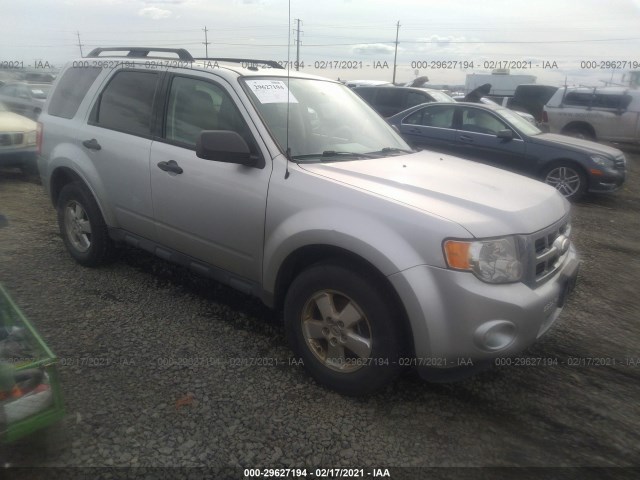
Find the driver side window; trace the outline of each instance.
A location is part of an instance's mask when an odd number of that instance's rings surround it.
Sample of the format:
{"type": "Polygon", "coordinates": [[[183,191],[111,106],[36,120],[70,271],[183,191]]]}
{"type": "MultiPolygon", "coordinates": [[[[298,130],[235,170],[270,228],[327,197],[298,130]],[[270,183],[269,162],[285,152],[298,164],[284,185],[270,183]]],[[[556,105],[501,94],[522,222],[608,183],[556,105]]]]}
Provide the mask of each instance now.
{"type": "Polygon", "coordinates": [[[253,143],[249,130],[233,101],[221,87],[212,83],[188,77],[175,77],[172,82],[169,95],[164,135],[167,140],[195,149],[196,142],[202,130],[230,130],[239,133],[251,147],[253,143]]]}
{"type": "Polygon", "coordinates": [[[476,108],[465,108],[462,113],[462,125],[460,130],[477,133],[496,135],[501,130],[510,129],[507,125],[490,113],[476,108]]]}

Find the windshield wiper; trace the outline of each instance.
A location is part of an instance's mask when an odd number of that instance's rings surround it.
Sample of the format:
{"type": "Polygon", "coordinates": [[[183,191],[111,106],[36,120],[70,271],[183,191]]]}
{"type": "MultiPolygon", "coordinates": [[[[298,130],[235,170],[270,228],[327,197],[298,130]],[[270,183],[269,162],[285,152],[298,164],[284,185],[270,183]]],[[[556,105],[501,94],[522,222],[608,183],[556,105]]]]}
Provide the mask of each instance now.
{"type": "Polygon", "coordinates": [[[298,155],[291,157],[295,160],[301,159],[316,158],[324,158],[341,157],[364,158],[375,158],[375,156],[367,153],[352,152],[344,151],[340,151],[326,150],[321,153],[298,155]]]}
{"type": "Polygon", "coordinates": [[[379,156],[380,154],[384,155],[393,154],[403,154],[416,153],[413,151],[399,148],[391,147],[385,147],[381,149],[381,150],[373,152],[368,152],[369,155],[375,155],[379,156]]]}

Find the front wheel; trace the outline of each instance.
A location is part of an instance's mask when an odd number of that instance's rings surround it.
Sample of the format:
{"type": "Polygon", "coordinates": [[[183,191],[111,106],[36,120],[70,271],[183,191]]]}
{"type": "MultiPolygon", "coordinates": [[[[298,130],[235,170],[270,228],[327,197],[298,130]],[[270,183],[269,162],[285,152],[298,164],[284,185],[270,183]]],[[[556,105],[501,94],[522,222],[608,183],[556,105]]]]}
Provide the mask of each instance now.
{"type": "Polygon", "coordinates": [[[114,246],[108,234],[108,230],[96,201],[86,187],[79,183],[71,183],[64,186],[61,190],[57,205],[58,223],[65,245],[73,258],[82,265],[92,267],[106,263],[113,258],[114,246]]]}
{"type": "Polygon", "coordinates": [[[575,201],[581,198],[587,190],[587,179],[585,174],[581,168],[569,163],[560,163],[554,165],[546,170],[543,176],[545,183],[555,188],[566,198],[571,201],[575,201]]]}
{"type": "Polygon", "coordinates": [[[292,348],[298,357],[302,359],[305,367],[318,382],[344,394],[351,395],[367,394],[380,389],[392,382],[402,370],[398,362],[402,346],[399,316],[383,286],[355,270],[335,264],[318,264],[302,272],[293,282],[286,296],[284,313],[287,335],[292,348]]]}

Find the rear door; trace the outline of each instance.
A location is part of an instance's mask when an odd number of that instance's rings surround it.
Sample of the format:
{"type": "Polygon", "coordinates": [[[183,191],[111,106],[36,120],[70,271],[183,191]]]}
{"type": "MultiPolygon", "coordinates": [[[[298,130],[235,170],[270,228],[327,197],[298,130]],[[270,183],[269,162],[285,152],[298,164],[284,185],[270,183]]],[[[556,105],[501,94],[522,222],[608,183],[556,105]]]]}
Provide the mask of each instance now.
{"type": "Polygon", "coordinates": [[[118,227],[150,239],[156,239],[151,198],[149,163],[149,155],[151,144],[151,131],[152,115],[156,93],[162,73],[147,69],[142,70],[119,68],[110,78],[95,101],[89,117],[88,123],[78,135],[82,141],[83,149],[91,161],[102,184],[103,192],[100,199],[112,207],[118,227]]]}
{"type": "Polygon", "coordinates": [[[456,140],[456,132],[453,126],[454,113],[456,107],[453,103],[452,105],[430,105],[416,111],[402,119],[399,129],[404,139],[415,148],[440,151],[446,153],[451,153],[457,151],[456,140]]]}

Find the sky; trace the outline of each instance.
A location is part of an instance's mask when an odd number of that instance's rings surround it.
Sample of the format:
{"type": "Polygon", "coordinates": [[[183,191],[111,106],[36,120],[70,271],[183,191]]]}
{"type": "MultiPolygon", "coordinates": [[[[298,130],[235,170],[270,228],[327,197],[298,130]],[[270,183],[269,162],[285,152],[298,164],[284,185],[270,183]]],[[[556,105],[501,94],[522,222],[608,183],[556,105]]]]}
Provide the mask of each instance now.
{"type": "Polygon", "coordinates": [[[53,65],[58,68],[66,62],[80,57],[79,36],[84,56],[94,47],[119,46],[183,47],[196,56],[205,56],[205,26],[209,56],[270,59],[285,63],[296,59],[296,19],[301,20],[299,53],[302,71],[332,78],[392,80],[396,37],[398,32],[396,82],[403,82],[426,75],[432,84],[464,84],[466,75],[488,73],[494,68],[509,68],[511,74],[529,74],[537,77],[537,83],[602,85],[607,81],[620,82],[624,71],[640,69],[640,0],[535,0],[459,0],[455,2],[427,0],[330,0],[314,1],[290,0],[193,0],[0,0],[0,68],[5,68],[12,62],[27,67],[53,65]]]}

